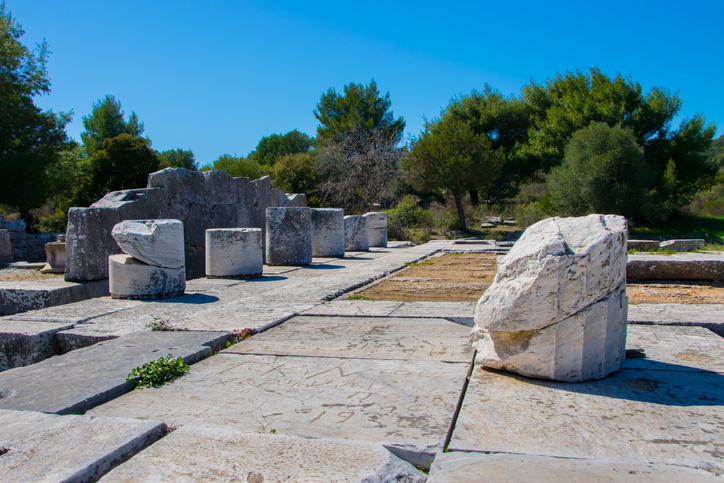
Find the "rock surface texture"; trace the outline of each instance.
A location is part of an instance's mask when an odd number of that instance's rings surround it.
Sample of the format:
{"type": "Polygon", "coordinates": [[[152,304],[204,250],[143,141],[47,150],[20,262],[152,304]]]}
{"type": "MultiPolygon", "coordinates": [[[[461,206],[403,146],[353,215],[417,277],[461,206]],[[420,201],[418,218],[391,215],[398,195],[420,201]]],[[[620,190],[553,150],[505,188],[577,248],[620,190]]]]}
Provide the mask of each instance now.
{"type": "Polygon", "coordinates": [[[369,234],[369,247],[386,247],[388,239],[387,226],[387,213],[383,212],[370,212],[363,215],[367,219],[369,234]]]}
{"type": "Polygon", "coordinates": [[[343,209],[337,208],[317,208],[311,209],[312,229],[312,255],[315,257],[343,257],[345,250],[345,234],[344,213],[343,209]]]}
{"type": "Polygon", "coordinates": [[[262,234],[262,230],[255,228],[233,228],[229,229],[212,229],[206,230],[206,274],[208,278],[231,278],[248,279],[261,277],[263,269],[262,234]]]}
{"type": "Polygon", "coordinates": [[[370,244],[368,224],[368,220],[365,216],[357,215],[344,216],[345,232],[345,251],[368,251],[370,244]]]}
{"type": "Polygon", "coordinates": [[[180,221],[172,219],[162,219],[160,220],[134,220],[124,221],[114,226],[112,230],[112,235],[123,252],[149,265],[166,268],[178,268],[184,266],[184,246],[183,225],[180,221]]]}
{"type": "Polygon", "coordinates": [[[295,207],[287,208],[268,208],[266,214],[266,264],[271,265],[305,265],[312,262],[312,231],[311,212],[309,208],[295,207]]]}
{"type": "Polygon", "coordinates": [[[510,252],[500,260],[495,280],[478,302],[471,340],[477,352],[476,362],[487,367],[509,370],[527,376],[571,382],[599,379],[618,370],[625,355],[627,300],[625,292],[627,223],[623,217],[611,215],[591,215],[578,218],[549,218],[529,227],[510,252]]]}
{"type": "Polygon", "coordinates": [[[152,300],[176,297],[183,295],[185,288],[185,271],[183,266],[178,268],[165,268],[146,264],[129,255],[122,254],[109,256],[109,289],[111,297],[119,299],[152,300]]]}

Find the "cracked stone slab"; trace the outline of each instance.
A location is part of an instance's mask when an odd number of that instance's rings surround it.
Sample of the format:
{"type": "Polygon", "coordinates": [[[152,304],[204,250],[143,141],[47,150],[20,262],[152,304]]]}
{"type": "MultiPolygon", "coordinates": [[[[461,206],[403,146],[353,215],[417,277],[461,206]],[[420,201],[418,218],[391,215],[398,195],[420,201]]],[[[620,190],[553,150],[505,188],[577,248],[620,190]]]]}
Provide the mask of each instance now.
{"type": "Polygon", "coordinates": [[[107,280],[96,281],[84,283],[75,283],[58,280],[42,280],[29,282],[0,282],[0,315],[8,315],[81,301],[87,299],[108,295],[108,284],[107,280]]]}
{"type": "Polygon", "coordinates": [[[5,320],[13,320],[36,321],[66,323],[80,323],[93,318],[113,313],[143,304],[139,301],[112,299],[109,297],[101,297],[59,306],[30,311],[1,318],[0,321],[5,320]]]}
{"type": "Polygon", "coordinates": [[[274,328],[226,349],[223,353],[330,357],[375,359],[432,360],[467,363],[471,361],[472,351],[469,341],[469,328],[442,319],[314,316],[304,316],[293,318],[274,328]]]}
{"type": "Polygon", "coordinates": [[[303,315],[324,316],[379,316],[383,317],[388,316],[403,304],[401,302],[370,301],[366,300],[345,300],[341,301],[334,301],[319,305],[304,312],[303,315]]]}
{"type": "Polygon", "coordinates": [[[55,336],[56,332],[72,327],[72,324],[45,322],[26,321],[0,320],[0,372],[11,368],[29,365],[48,358],[60,352],[55,336]]]}
{"type": "Polygon", "coordinates": [[[135,368],[169,354],[183,357],[187,364],[192,364],[213,354],[214,350],[220,348],[227,338],[227,334],[218,332],[149,332],[135,332],[124,337],[97,343],[92,346],[70,352],[29,366],[12,369],[0,373],[0,409],[30,410],[61,414],[78,414],[132,390],[135,383],[126,381],[127,375],[135,368]]]}
{"type": "MultiPolygon", "coordinates": [[[[724,470],[724,454],[720,451],[724,443],[724,376],[720,373],[691,370],[692,365],[687,360],[668,361],[664,350],[642,339],[648,329],[650,340],[656,340],[657,327],[642,327],[637,340],[631,339],[653,357],[634,362],[627,360],[620,371],[601,380],[576,383],[544,381],[478,367],[474,370],[450,445],[455,450],[514,453],[569,458],[583,458],[632,461],[724,470]]],[[[696,350],[700,341],[683,336],[679,340],[679,351],[696,350]]],[[[710,356],[720,359],[724,356],[720,351],[710,356]]]]}
{"type": "Polygon", "coordinates": [[[479,483],[483,474],[485,483],[528,483],[533,481],[543,483],[558,483],[564,481],[624,482],[628,481],[637,482],[675,481],[679,482],[702,481],[722,481],[712,473],[705,470],[669,465],[640,463],[627,461],[601,461],[586,459],[555,458],[531,455],[467,453],[452,452],[438,454],[431,467],[427,483],[479,483]]]}
{"type": "Polygon", "coordinates": [[[132,456],[161,437],[166,431],[165,425],[159,422],[117,418],[97,418],[90,416],[62,416],[26,411],[0,410],[0,445],[10,449],[0,457],[0,481],[13,482],[41,481],[46,482],[66,482],[95,481],[116,464],[132,456]]]}
{"type": "Polygon", "coordinates": [[[631,348],[645,348],[646,358],[626,358],[621,367],[628,369],[640,369],[645,370],[650,367],[650,361],[668,364],[667,370],[706,372],[716,372],[724,375],[724,338],[717,336],[709,330],[701,327],[675,326],[662,326],[628,325],[627,346],[631,348]]]}
{"type": "Polygon", "coordinates": [[[427,476],[410,464],[396,457],[383,447],[373,443],[327,439],[309,439],[290,436],[246,433],[235,430],[186,426],[180,428],[101,478],[102,483],[137,481],[202,481],[211,482],[250,481],[269,482],[292,481],[398,482],[423,483],[427,476]]]}
{"type": "Polygon", "coordinates": [[[264,356],[222,353],[192,366],[191,373],[166,386],[127,394],[92,410],[93,415],[159,419],[172,426],[189,425],[238,429],[249,432],[261,432],[313,438],[330,438],[368,441],[402,448],[412,453],[433,453],[440,450],[450,424],[468,368],[468,364],[433,361],[417,361],[264,356]]]}
{"type": "Polygon", "coordinates": [[[637,324],[674,325],[705,325],[716,324],[724,327],[724,304],[640,304],[636,305],[629,305],[628,310],[628,322],[637,324]]]}
{"type": "Polygon", "coordinates": [[[407,302],[403,304],[390,315],[393,317],[423,317],[444,318],[460,324],[472,327],[474,324],[474,313],[477,302],[407,302]]]}

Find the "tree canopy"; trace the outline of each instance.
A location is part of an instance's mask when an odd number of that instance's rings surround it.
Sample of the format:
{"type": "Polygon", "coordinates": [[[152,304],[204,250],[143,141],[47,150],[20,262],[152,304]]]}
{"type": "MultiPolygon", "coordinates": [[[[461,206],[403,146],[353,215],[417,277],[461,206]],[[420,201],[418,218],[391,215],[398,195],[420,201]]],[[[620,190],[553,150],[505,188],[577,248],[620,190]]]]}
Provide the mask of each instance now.
{"type": "Polygon", "coordinates": [[[258,179],[266,175],[265,169],[255,161],[251,159],[235,156],[227,154],[223,154],[213,162],[211,167],[206,166],[200,171],[207,171],[211,169],[216,170],[223,170],[233,177],[247,177],[253,180],[258,179]]]}
{"type": "Polygon", "coordinates": [[[262,138],[254,150],[248,154],[248,158],[255,160],[259,165],[273,166],[275,162],[285,155],[301,153],[305,153],[311,149],[314,144],[314,139],[306,134],[295,129],[285,134],[273,134],[262,138]]]}
{"type": "Polygon", "coordinates": [[[113,95],[106,95],[103,99],[93,104],[92,111],[89,115],[82,118],[84,130],[80,135],[86,152],[90,156],[101,150],[104,140],[116,137],[122,134],[127,134],[133,137],[139,137],[143,134],[144,126],[133,111],[126,122],[124,118],[124,113],[121,107],[121,102],[116,100],[113,95]]]}
{"type": "Polygon", "coordinates": [[[198,169],[194,155],[191,150],[183,150],[178,148],[161,152],[158,156],[159,158],[159,169],[169,168],[183,168],[195,171],[198,169]]]}

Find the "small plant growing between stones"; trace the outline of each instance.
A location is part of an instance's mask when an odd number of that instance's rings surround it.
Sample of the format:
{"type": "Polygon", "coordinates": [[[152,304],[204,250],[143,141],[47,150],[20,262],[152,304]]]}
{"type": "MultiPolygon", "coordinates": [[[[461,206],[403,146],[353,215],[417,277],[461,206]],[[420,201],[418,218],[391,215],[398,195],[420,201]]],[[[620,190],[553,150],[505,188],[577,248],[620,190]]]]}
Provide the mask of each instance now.
{"type": "Polygon", "coordinates": [[[410,267],[424,266],[429,265],[433,265],[433,262],[410,262],[412,263],[407,263],[407,266],[410,267]]]}
{"type": "Polygon", "coordinates": [[[230,335],[230,339],[226,343],[226,349],[233,345],[238,343],[252,336],[251,330],[247,329],[242,329],[240,330],[236,330],[232,331],[230,335]]]}
{"type": "Polygon", "coordinates": [[[189,329],[183,328],[175,328],[170,325],[169,321],[160,318],[154,317],[153,321],[146,324],[146,328],[150,329],[152,331],[186,331],[189,329]]]}
{"type": "Polygon", "coordinates": [[[144,364],[139,367],[133,369],[126,379],[128,381],[137,380],[135,389],[164,385],[176,378],[184,375],[189,372],[189,368],[181,356],[174,358],[170,353],[169,355],[144,364]]]}
{"type": "Polygon", "coordinates": [[[360,295],[353,295],[348,297],[348,300],[356,300],[371,301],[375,301],[373,300],[375,299],[360,295]]]}

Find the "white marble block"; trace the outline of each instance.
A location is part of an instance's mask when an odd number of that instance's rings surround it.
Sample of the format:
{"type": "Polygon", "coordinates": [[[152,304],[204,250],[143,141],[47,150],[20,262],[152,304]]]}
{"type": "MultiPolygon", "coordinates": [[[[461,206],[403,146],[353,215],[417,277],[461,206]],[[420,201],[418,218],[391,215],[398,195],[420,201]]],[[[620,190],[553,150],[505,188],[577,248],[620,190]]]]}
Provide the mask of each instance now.
{"type": "Polygon", "coordinates": [[[312,256],[317,257],[343,257],[345,252],[345,232],[344,213],[343,209],[337,208],[311,208],[312,232],[312,256]]]}
{"type": "Polygon", "coordinates": [[[387,247],[388,235],[387,228],[369,228],[369,247],[387,247]]]}
{"type": "Polygon", "coordinates": [[[471,339],[478,352],[476,360],[479,364],[520,373],[527,376],[574,382],[605,377],[609,373],[617,371],[623,358],[626,334],[627,302],[625,292],[627,224],[623,217],[611,215],[591,215],[578,218],[549,218],[529,227],[508,254],[500,259],[495,280],[478,302],[471,339]]]}
{"type": "Polygon", "coordinates": [[[368,226],[369,229],[382,228],[387,228],[387,213],[383,212],[369,212],[363,215],[367,220],[368,226]]]}
{"type": "Polygon", "coordinates": [[[368,251],[370,244],[367,220],[364,216],[358,215],[350,215],[344,217],[345,229],[345,251],[368,251]]]}
{"type": "Polygon", "coordinates": [[[139,260],[148,264],[165,268],[177,268],[185,266],[184,239],[183,225],[179,220],[171,219],[162,219],[158,220],[133,220],[123,221],[114,226],[111,233],[123,252],[128,254],[139,260]]]}
{"type": "Polygon", "coordinates": [[[305,265],[312,262],[312,233],[311,212],[309,208],[303,207],[266,208],[266,265],[305,265]]]}
{"type": "Polygon", "coordinates": [[[226,229],[207,229],[205,233],[205,246],[206,274],[208,278],[234,278],[247,279],[261,277],[263,269],[262,230],[258,228],[230,228],[226,229]]]}
{"type": "Polygon", "coordinates": [[[151,300],[177,297],[183,294],[185,289],[185,267],[171,268],[160,267],[144,263],[127,254],[109,255],[109,290],[112,298],[121,299],[128,299],[151,300]]]}

